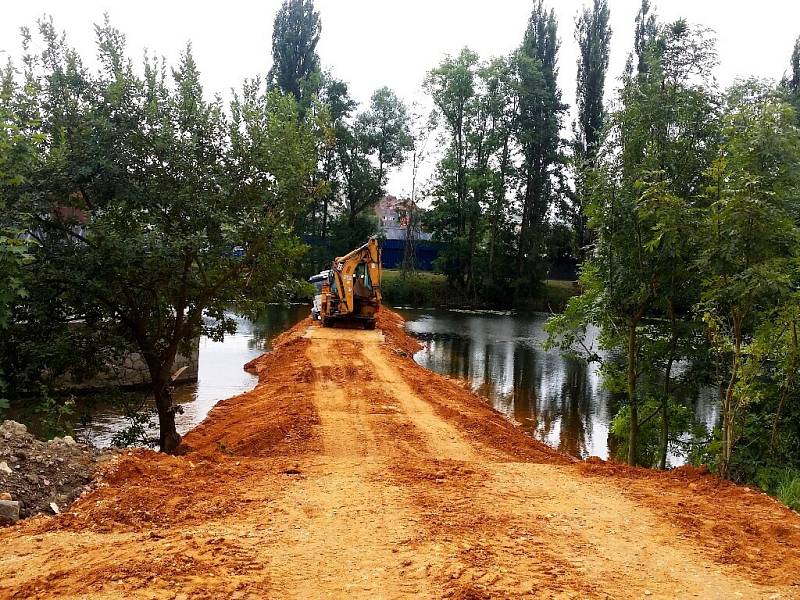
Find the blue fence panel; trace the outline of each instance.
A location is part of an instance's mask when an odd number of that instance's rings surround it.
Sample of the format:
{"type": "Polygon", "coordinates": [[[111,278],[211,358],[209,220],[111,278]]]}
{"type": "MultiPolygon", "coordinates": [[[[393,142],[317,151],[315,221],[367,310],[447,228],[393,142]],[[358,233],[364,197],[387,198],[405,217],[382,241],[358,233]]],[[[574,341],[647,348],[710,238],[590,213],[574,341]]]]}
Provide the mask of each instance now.
{"type": "MultiPolygon", "coordinates": [[[[424,271],[432,271],[434,262],[442,249],[446,247],[446,243],[423,240],[419,240],[414,243],[415,251],[415,268],[424,271]]],[[[385,239],[380,242],[382,257],[382,267],[390,269],[401,268],[405,252],[405,240],[399,239],[385,239]]],[[[318,248],[326,248],[329,244],[324,240],[310,236],[304,236],[303,239],[305,243],[318,248]]],[[[331,256],[330,261],[335,257],[331,256]]]]}
{"type": "MultiPolygon", "coordinates": [[[[420,240],[414,243],[415,257],[415,268],[419,270],[428,271],[433,270],[433,263],[444,246],[444,243],[420,240]]],[[[401,267],[405,253],[405,241],[388,239],[381,242],[382,264],[384,268],[393,269],[401,267]]]]}

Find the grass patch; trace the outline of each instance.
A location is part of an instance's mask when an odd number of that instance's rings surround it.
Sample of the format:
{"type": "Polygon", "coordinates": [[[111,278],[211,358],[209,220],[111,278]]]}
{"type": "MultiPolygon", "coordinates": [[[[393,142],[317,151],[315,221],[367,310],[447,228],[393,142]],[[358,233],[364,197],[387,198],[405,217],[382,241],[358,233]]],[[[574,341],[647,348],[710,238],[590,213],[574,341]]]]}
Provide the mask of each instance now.
{"type": "Polygon", "coordinates": [[[575,282],[560,280],[544,280],[541,290],[541,295],[522,300],[518,309],[545,312],[562,312],[570,298],[579,292],[575,282]]]}
{"type": "Polygon", "coordinates": [[[547,301],[549,309],[555,312],[559,312],[563,311],[570,298],[580,293],[576,283],[577,282],[560,280],[546,280],[544,288],[545,290],[545,297],[547,301]]]}
{"type": "Polygon", "coordinates": [[[800,471],[792,469],[786,469],[778,484],[776,492],[776,498],[793,510],[800,512],[800,471]]]}
{"type": "Polygon", "coordinates": [[[744,478],[742,482],[751,482],[793,510],[800,512],[800,469],[789,466],[768,465],[759,467],[751,478],[744,478]]]}

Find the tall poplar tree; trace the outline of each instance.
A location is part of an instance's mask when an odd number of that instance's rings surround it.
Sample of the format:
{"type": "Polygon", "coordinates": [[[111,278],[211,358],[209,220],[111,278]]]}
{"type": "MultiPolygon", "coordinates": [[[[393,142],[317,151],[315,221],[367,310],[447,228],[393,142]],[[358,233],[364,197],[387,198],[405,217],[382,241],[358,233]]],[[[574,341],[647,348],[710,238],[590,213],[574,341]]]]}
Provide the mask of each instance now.
{"type": "Polygon", "coordinates": [[[648,0],[643,0],[635,20],[634,45],[633,53],[629,56],[626,70],[630,75],[633,71],[634,61],[638,75],[644,75],[649,69],[649,65],[647,57],[648,48],[656,39],[658,32],[658,25],[656,13],[652,11],[650,1],[648,0]]]}
{"type": "Polygon", "coordinates": [[[521,168],[521,209],[519,239],[516,261],[517,280],[514,297],[518,300],[524,295],[533,291],[544,274],[542,256],[549,212],[556,195],[554,181],[560,174],[563,163],[560,133],[563,114],[567,107],[561,102],[561,93],[557,84],[557,59],[559,47],[556,16],[553,10],[546,11],[542,0],[537,0],[534,4],[522,44],[516,55],[519,85],[519,102],[516,138],[523,157],[521,168]]]}
{"type": "Polygon", "coordinates": [[[302,107],[308,107],[311,96],[319,86],[320,74],[320,61],[316,51],[321,32],[321,25],[319,14],[314,8],[313,0],[285,0],[275,17],[272,39],[272,51],[273,65],[268,76],[269,83],[284,93],[292,94],[302,107]]]}
{"type": "Polygon", "coordinates": [[[594,0],[592,6],[584,8],[576,21],[575,37],[578,44],[580,53],[578,61],[576,101],[578,112],[578,117],[575,127],[574,149],[576,194],[573,218],[576,238],[576,245],[580,252],[589,242],[585,209],[586,202],[585,177],[585,169],[591,167],[596,156],[605,118],[603,103],[604,97],[604,87],[609,61],[609,50],[612,31],[609,25],[610,11],[606,0],[594,0]]]}
{"type": "Polygon", "coordinates": [[[786,90],[788,94],[790,103],[794,106],[796,112],[797,122],[800,126],[800,35],[795,42],[792,54],[790,60],[790,71],[783,81],[783,86],[786,90]]]}

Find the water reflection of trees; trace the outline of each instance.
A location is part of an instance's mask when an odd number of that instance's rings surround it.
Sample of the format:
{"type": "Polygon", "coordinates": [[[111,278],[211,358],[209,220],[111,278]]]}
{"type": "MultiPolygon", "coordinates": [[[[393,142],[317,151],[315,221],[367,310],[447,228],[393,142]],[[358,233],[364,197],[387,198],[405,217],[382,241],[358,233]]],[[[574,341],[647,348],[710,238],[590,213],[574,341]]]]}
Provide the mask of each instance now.
{"type": "Polygon", "coordinates": [[[310,311],[310,307],[305,305],[292,305],[288,306],[276,305],[269,305],[265,311],[257,316],[255,320],[242,319],[237,330],[237,334],[249,335],[248,348],[252,349],[269,350],[273,338],[288,329],[307,316],[310,311]]]}
{"type": "Polygon", "coordinates": [[[418,359],[424,366],[451,376],[468,380],[475,391],[489,398],[497,409],[519,422],[539,439],[545,441],[574,456],[587,456],[595,424],[592,419],[598,412],[593,406],[593,397],[599,390],[593,389],[588,373],[589,367],[583,362],[564,358],[557,354],[540,351],[529,344],[510,341],[497,341],[486,338],[476,340],[469,336],[451,335],[428,340],[418,359]]]}
{"type": "MultiPolygon", "coordinates": [[[[496,409],[519,422],[537,438],[574,456],[600,455],[604,457],[614,453],[614,441],[609,432],[610,421],[620,408],[620,400],[602,387],[602,379],[595,363],[588,365],[583,361],[567,358],[555,351],[545,352],[539,343],[546,337],[541,328],[546,318],[535,315],[520,315],[505,317],[481,316],[435,312],[423,315],[408,314],[410,329],[421,336],[425,348],[415,357],[423,366],[448,375],[468,380],[475,391],[489,398],[496,409]]],[[[679,400],[693,407],[698,421],[712,428],[719,418],[715,394],[701,385],[682,386],[674,390],[679,400]]],[[[687,381],[695,380],[687,373],[687,381]]]]}

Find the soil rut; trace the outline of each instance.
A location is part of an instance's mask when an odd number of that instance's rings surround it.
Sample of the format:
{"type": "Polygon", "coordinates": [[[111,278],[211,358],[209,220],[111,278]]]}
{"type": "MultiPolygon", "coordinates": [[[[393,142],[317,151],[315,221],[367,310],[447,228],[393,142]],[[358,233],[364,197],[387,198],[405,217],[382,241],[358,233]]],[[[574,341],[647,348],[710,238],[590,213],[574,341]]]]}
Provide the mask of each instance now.
{"type": "Polygon", "coordinates": [[[693,472],[660,476],[614,465],[580,464],[526,437],[457,383],[426,371],[408,359],[413,347],[396,315],[383,310],[379,331],[321,329],[306,321],[280,337],[274,351],[248,365],[260,375],[254,391],[223,402],[185,439],[183,456],[167,457],[144,451],[131,452],[107,470],[96,489],[59,517],[39,517],[0,532],[0,598],[522,598],[800,598],[800,518],[762,495],[718,483],[711,476],[693,472]],[[741,540],[738,551],[725,550],[728,538],[741,540]],[[696,521],[685,518],[688,505],[696,521]]]}

